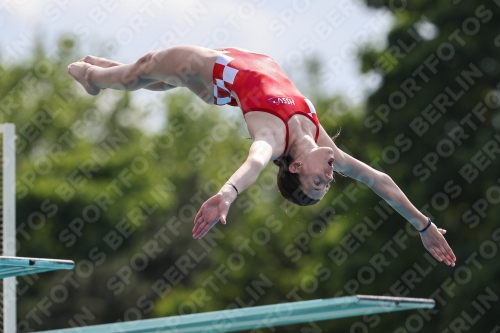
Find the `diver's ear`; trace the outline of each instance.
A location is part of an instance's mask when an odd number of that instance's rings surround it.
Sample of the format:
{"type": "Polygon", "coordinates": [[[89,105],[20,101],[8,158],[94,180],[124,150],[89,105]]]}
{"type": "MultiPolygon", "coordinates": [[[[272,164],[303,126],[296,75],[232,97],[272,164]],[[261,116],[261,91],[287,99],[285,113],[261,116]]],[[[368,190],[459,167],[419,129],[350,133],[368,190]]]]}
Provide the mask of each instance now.
{"type": "Polygon", "coordinates": [[[289,166],[289,172],[294,173],[298,173],[300,172],[302,167],[302,163],[297,161],[293,161],[289,166]]]}

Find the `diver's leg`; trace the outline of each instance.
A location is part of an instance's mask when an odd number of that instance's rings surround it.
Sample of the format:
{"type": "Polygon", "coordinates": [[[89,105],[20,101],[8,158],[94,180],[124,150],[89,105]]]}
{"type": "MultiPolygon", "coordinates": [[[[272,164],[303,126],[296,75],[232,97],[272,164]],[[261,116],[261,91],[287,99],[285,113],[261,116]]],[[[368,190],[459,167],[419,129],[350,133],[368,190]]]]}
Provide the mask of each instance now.
{"type": "MultiPolygon", "coordinates": [[[[84,58],[79,60],[87,63],[91,65],[98,66],[104,68],[108,68],[123,65],[123,64],[115,61],[100,57],[99,57],[89,55],[84,58]]],[[[164,91],[176,88],[176,86],[168,84],[164,82],[158,81],[144,87],[143,88],[148,90],[155,91],[164,91]]]]}
{"type": "Polygon", "coordinates": [[[164,82],[171,86],[187,87],[199,96],[211,91],[212,87],[212,81],[211,74],[215,60],[219,52],[204,48],[189,46],[179,46],[156,52],[148,53],[132,64],[122,64],[106,68],[95,66],[82,61],[74,63],[68,66],[69,73],[91,94],[95,95],[102,89],[107,88],[131,91],[146,87],[159,81],[164,82]]]}
{"type": "Polygon", "coordinates": [[[133,91],[142,88],[158,81],[154,77],[157,73],[154,71],[155,67],[152,60],[155,53],[152,52],[147,54],[136,61],[135,63],[119,65],[107,68],[92,65],[83,61],[76,62],[68,66],[68,71],[90,94],[95,95],[102,89],[109,88],[119,90],[133,91]]]}
{"type": "Polygon", "coordinates": [[[100,57],[89,55],[80,60],[80,61],[85,62],[91,65],[98,66],[104,68],[108,68],[118,66],[124,64],[115,61],[100,57]]]}

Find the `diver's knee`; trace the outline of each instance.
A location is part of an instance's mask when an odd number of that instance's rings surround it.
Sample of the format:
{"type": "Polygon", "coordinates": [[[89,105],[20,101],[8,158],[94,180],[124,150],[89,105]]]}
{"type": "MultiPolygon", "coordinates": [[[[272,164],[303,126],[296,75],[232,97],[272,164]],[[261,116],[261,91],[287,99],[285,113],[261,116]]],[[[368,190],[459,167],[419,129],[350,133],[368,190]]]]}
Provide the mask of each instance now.
{"type": "Polygon", "coordinates": [[[152,74],[153,73],[155,68],[158,61],[159,60],[155,57],[157,53],[153,51],[148,53],[137,60],[132,69],[133,74],[137,76],[138,77],[146,77],[152,74]]]}

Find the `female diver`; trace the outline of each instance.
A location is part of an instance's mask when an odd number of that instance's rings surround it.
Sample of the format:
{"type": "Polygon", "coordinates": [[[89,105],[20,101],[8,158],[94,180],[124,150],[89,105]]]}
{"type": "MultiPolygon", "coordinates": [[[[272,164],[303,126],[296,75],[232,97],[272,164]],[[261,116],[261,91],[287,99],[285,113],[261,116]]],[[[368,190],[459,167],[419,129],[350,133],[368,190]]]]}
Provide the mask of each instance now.
{"type": "Polygon", "coordinates": [[[321,200],[328,190],[334,171],[353,178],[366,184],[412,224],[419,231],[424,247],[438,260],[454,267],[456,258],[443,236],[447,232],[437,227],[431,220],[416,209],[389,176],[372,168],[340,150],[319,123],[314,107],[310,101],[302,95],[273,59],[265,55],[237,48],[211,49],[193,46],[176,46],[163,50],[149,53],[130,64],[122,64],[102,58],[88,56],[68,66],[68,73],[84,87],[89,94],[96,95],[105,88],[131,91],[143,88],[156,91],[163,91],[178,87],[186,87],[208,104],[240,106],[253,142],[246,160],[222,187],[218,193],[207,200],[201,207],[194,220],[193,238],[201,238],[220,219],[224,225],[230,205],[236,196],[254,183],[260,173],[271,160],[279,167],[277,181],[279,190],[285,199],[299,205],[311,205],[321,200]]]}

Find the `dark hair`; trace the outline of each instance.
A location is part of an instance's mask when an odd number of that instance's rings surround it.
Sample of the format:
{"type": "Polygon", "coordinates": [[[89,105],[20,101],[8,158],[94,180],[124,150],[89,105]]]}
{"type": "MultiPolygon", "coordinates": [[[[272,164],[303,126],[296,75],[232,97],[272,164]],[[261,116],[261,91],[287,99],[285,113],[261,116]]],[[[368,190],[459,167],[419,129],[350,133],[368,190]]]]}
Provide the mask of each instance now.
{"type": "MultiPolygon", "coordinates": [[[[291,173],[289,170],[289,166],[293,161],[292,157],[288,155],[272,162],[279,167],[277,177],[277,181],[278,189],[283,197],[289,201],[295,204],[302,206],[307,206],[315,204],[320,201],[317,199],[313,199],[303,192],[301,188],[302,183],[301,183],[299,175],[295,173],[291,173]]],[[[340,134],[340,129],[332,138],[334,141],[340,134]]],[[[346,176],[339,172],[333,172],[339,175],[346,176]]]]}
{"type": "Polygon", "coordinates": [[[307,206],[312,205],[318,202],[319,200],[311,198],[301,190],[301,182],[298,174],[289,172],[289,165],[293,162],[291,156],[289,155],[277,160],[272,161],[280,168],[277,175],[277,182],[278,188],[282,196],[289,201],[295,204],[302,206],[307,206]]]}

